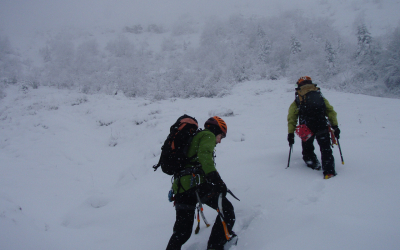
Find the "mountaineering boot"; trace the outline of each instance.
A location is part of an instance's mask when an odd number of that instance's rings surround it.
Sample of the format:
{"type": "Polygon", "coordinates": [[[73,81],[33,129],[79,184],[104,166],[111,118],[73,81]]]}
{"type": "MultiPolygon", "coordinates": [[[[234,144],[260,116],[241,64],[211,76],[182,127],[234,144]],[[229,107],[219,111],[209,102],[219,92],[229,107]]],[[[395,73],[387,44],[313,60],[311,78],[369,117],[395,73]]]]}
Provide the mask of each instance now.
{"type": "Polygon", "coordinates": [[[321,170],[321,164],[318,162],[315,166],[314,164],[314,168],[311,169],[316,170],[318,171],[321,170]]]}
{"type": "Polygon", "coordinates": [[[315,162],[311,161],[306,161],[307,167],[308,167],[314,170],[318,170],[317,171],[321,170],[321,165],[319,161],[317,159],[315,162]]]}
{"type": "Polygon", "coordinates": [[[233,231],[231,235],[232,235],[232,236],[230,240],[225,243],[224,248],[225,250],[229,250],[232,246],[236,246],[238,241],[238,237],[233,231]]]}
{"type": "Polygon", "coordinates": [[[324,173],[324,179],[329,179],[337,175],[336,172],[334,173],[324,173]]]}
{"type": "Polygon", "coordinates": [[[229,250],[232,246],[236,246],[238,241],[238,236],[234,233],[236,232],[232,232],[231,236],[232,236],[229,241],[228,241],[224,244],[223,248],[213,249],[208,248],[207,250],[229,250]]]}

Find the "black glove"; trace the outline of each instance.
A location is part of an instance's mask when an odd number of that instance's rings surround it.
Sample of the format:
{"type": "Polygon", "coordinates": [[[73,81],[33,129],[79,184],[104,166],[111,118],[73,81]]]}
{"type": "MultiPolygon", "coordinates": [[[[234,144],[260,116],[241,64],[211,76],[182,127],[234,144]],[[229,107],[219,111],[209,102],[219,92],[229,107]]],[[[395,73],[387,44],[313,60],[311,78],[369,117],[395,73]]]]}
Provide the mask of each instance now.
{"type": "Polygon", "coordinates": [[[332,126],[333,131],[334,129],[334,134],[337,139],[341,138],[340,137],[340,128],[339,130],[338,126],[332,126]]]}
{"type": "Polygon", "coordinates": [[[222,193],[223,197],[225,197],[227,192],[227,187],[226,185],[221,178],[218,172],[216,171],[214,171],[206,175],[206,179],[212,186],[213,192],[218,194],[222,193]]]}
{"type": "Polygon", "coordinates": [[[289,145],[290,147],[293,143],[294,145],[294,133],[289,133],[287,139],[289,143],[289,145]]]}

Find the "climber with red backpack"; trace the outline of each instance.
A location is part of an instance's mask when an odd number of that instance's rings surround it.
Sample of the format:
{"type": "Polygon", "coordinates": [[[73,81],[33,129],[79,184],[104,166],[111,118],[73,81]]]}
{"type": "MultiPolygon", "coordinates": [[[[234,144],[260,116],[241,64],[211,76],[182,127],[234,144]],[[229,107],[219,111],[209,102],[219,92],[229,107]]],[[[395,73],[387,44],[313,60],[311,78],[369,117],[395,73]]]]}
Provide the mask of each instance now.
{"type": "MultiPolygon", "coordinates": [[[[180,250],[182,246],[191,236],[195,215],[195,208],[203,210],[202,204],[207,205],[218,212],[215,222],[211,230],[211,234],[208,241],[207,249],[211,249],[222,250],[227,242],[237,242],[237,235],[232,231],[235,221],[235,215],[233,206],[226,196],[227,192],[233,195],[228,188],[217,171],[214,161],[214,150],[216,146],[227,135],[227,126],[224,120],[217,116],[212,117],[207,120],[204,125],[204,130],[195,130],[196,132],[186,132],[190,134],[189,143],[184,157],[179,157],[183,162],[179,163],[169,164],[171,157],[166,155],[174,155],[180,149],[186,148],[186,146],[179,146],[167,153],[171,145],[176,143],[169,143],[178,139],[171,139],[179,136],[186,127],[193,126],[197,129],[197,121],[186,115],[178,120],[176,124],[171,127],[171,132],[163,146],[159,163],[154,167],[155,171],[160,165],[164,173],[173,175],[172,189],[169,194],[169,200],[174,202],[176,213],[176,220],[173,229],[173,233],[167,245],[167,250],[180,250]],[[182,166],[177,168],[172,168],[171,165],[182,166]]],[[[202,214],[203,219],[208,227],[209,225],[202,214]]]]}
{"type": "Polygon", "coordinates": [[[303,76],[297,82],[297,86],[295,94],[295,99],[289,108],[287,119],[288,123],[288,135],[287,139],[291,148],[294,143],[294,132],[302,139],[302,151],[303,159],[308,167],[315,170],[323,170],[324,179],[328,179],[336,175],[334,158],[332,153],[331,144],[331,139],[339,139],[340,131],[338,127],[337,114],[326,98],[325,99],[317,85],[312,83],[312,79],[308,76],[303,76]],[[320,147],[322,166],[314,152],[314,139],[316,139],[320,147]],[[330,137],[330,130],[333,130],[334,138],[330,137]],[[300,124],[297,126],[298,120],[300,124]]]}

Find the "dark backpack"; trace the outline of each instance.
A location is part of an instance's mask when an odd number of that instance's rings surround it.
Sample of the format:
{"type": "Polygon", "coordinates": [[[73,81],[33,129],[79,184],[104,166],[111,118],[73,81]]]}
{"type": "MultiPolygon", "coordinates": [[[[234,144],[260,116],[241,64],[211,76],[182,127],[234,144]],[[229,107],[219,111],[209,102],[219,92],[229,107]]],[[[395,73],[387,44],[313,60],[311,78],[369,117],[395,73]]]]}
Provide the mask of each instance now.
{"type": "Polygon", "coordinates": [[[170,128],[170,133],[161,148],[161,153],[159,161],[157,165],[153,166],[155,172],[161,165],[162,171],[168,175],[172,175],[176,174],[184,169],[184,165],[190,160],[187,157],[188,149],[192,140],[198,129],[198,124],[197,120],[193,117],[189,116],[186,114],[178,118],[178,119],[170,128]]]}
{"type": "Polygon", "coordinates": [[[295,95],[296,97],[296,103],[299,109],[299,124],[305,124],[312,132],[316,133],[327,128],[326,109],[326,105],[322,94],[319,88],[316,87],[316,84],[313,84],[314,88],[303,95],[301,95],[301,91],[297,90],[295,95]]]}

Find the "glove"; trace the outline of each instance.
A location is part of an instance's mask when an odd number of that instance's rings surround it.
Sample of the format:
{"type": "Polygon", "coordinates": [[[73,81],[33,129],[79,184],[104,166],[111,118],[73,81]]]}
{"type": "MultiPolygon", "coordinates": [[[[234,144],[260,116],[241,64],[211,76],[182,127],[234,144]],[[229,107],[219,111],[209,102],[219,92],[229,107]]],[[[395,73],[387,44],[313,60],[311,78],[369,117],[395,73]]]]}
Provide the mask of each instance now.
{"type": "Polygon", "coordinates": [[[225,197],[227,192],[227,187],[226,185],[221,178],[218,172],[216,171],[214,171],[206,175],[206,179],[212,186],[213,192],[218,194],[222,193],[223,197],[225,197]]]}
{"type": "Polygon", "coordinates": [[[341,138],[340,137],[340,128],[339,130],[338,126],[332,126],[333,131],[334,129],[334,134],[337,139],[341,138]]]}
{"type": "Polygon", "coordinates": [[[287,139],[289,143],[289,145],[290,147],[293,143],[294,145],[294,133],[289,133],[287,139]]]}

